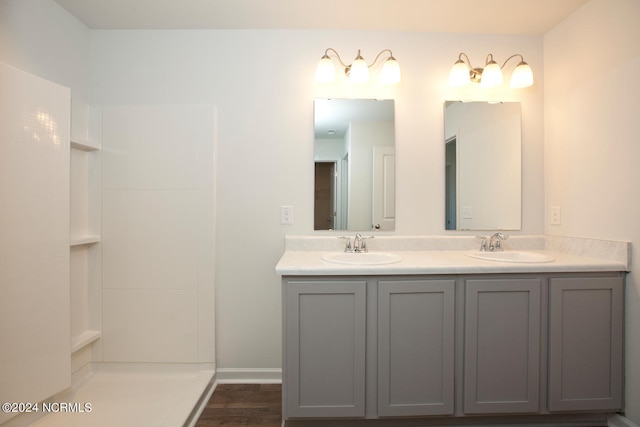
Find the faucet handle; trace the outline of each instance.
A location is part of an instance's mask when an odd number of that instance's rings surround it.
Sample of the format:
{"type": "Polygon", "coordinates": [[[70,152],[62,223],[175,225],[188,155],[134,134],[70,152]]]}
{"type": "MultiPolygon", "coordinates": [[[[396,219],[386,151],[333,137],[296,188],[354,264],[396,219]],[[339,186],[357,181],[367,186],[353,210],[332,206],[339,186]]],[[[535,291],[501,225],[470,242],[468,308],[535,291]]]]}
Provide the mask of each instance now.
{"type": "Polygon", "coordinates": [[[346,236],[338,236],[338,239],[345,239],[346,241],[344,252],[351,252],[351,241],[350,237],[346,236]]]}
{"type": "Polygon", "coordinates": [[[480,239],[481,241],[481,245],[479,251],[483,252],[487,250],[487,237],[485,236],[475,236],[476,239],[480,239]]]}
{"type": "Polygon", "coordinates": [[[502,251],[501,241],[506,239],[505,235],[501,232],[497,232],[491,236],[489,244],[489,250],[492,251],[502,251]]]}
{"type": "Polygon", "coordinates": [[[362,252],[368,252],[367,246],[366,244],[366,240],[374,238],[374,236],[360,236],[361,240],[361,246],[360,248],[362,252]]]}

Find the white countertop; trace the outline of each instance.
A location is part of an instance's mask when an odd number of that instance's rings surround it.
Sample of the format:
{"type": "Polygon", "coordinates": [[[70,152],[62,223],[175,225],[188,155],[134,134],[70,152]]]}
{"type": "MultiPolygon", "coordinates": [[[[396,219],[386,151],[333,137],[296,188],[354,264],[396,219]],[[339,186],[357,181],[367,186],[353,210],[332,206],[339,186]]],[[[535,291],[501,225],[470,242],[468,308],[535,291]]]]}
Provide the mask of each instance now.
{"type": "Polygon", "coordinates": [[[625,265],[621,263],[612,261],[547,251],[530,251],[548,254],[554,257],[554,261],[541,263],[521,263],[494,261],[478,259],[467,256],[464,251],[392,251],[402,257],[401,261],[390,264],[373,265],[341,264],[325,261],[321,257],[328,252],[318,251],[286,251],[276,266],[276,274],[284,276],[311,275],[396,275],[419,274],[462,274],[495,273],[520,273],[625,271],[625,265]]]}
{"type": "Polygon", "coordinates": [[[286,250],[276,266],[276,274],[283,276],[363,275],[466,274],[517,273],[604,272],[618,272],[629,271],[630,245],[624,242],[599,241],[587,239],[571,239],[546,236],[520,237],[506,241],[505,250],[522,250],[547,254],[553,257],[555,261],[539,263],[520,263],[485,260],[473,258],[464,254],[477,249],[477,244],[473,238],[441,238],[415,237],[409,238],[413,244],[406,245],[412,250],[396,250],[404,245],[400,237],[376,239],[376,246],[370,245],[370,252],[389,252],[402,256],[401,261],[392,264],[368,265],[340,264],[323,260],[322,255],[342,250],[340,244],[336,246],[331,237],[305,239],[299,235],[287,239],[286,250]]]}

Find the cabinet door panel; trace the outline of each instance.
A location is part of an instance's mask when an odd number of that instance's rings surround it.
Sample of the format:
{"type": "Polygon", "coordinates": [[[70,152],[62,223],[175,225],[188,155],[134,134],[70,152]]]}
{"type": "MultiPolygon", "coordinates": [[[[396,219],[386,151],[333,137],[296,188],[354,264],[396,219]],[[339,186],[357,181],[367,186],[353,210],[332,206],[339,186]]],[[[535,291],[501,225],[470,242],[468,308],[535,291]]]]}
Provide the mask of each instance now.
{"type": "Polygon", "coordinates": [[[366,285],[366,281],[345,281],[341,282],[288,282],[287,287],[287,333],[287,364],[288,370],[286,379],[288,416],[293,417],[364,417],[365,387],[366,285]]]}
{"type": "Polygon", "coordinates": [[[454,306],[455,280],[423,280],[419,281],[379,281],[378,354],[378,416],[406,416],[448,414],[453,414],[454,382],[454,306]]]}
{"type": "Polygon", "coordinates": [[[555,278],[550,280],[550,310],[549,409],[553,411],[596,410],[620,410],[622,405],[622,357],[623,281],[621,277],[610,277],[600,278],[555,278]]]}
{"type": "Polygon", "coordinates": [[[467,280],[466,291],[464,399],[464,412],[470,414],[493,413],[520,413],[537,412],[539,408],[540,330],[540,279],[499,279],[495,280],[467,280]]]}

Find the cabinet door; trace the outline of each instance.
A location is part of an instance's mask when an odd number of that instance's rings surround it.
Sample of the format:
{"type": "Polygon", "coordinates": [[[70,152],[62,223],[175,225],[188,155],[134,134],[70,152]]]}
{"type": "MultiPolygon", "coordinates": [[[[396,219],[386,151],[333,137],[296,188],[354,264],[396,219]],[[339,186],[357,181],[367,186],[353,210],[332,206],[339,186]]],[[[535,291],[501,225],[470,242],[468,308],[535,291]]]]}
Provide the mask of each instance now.
{"type": "Polygon", "coordinates": [[[493,280],[466,280],[465,343],[464,370],[464,412],[468,414],[497,413],[530,413],[539,411],[540,328],[540,301],[541,279],[497,279],[493,280]]]}
{"type": "Polygon", "coordinates": [[[363,417],[365,413],[365,351],[366,317],[366,281],[324,281],[303,282],[289,281],[286,285],[286,377],[285,381],[287,412],[287,417],[363,417]]]}
{"type": "Polygon", "coordinates": [[[379,281],[378,301],[378,416],[410,416],[452,414],[454,407],[454,364],[455,280],[421,280],[417,281],[379,281]]]}
{"type": "Polygon", "coordinates": [[[550,280],[550,313],[549,410],[554,411],[597,410],[620,410],[622,406],[623,312],[623,277],[586,277],[584,278],[554,278],[550,280]]]}

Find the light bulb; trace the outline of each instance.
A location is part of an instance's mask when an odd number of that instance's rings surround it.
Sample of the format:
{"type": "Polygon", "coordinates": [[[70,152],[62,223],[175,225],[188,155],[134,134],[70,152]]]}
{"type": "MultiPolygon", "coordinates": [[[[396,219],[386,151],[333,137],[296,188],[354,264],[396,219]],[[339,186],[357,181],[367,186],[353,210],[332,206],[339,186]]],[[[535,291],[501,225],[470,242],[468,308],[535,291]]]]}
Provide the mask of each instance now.
{"type": "Polygon", "coordinates": [[[335,81],[336,74],[335,67],[333,62],[329,56],[325,54],[318,63],[316,70],[316,81],[322,83],[329,83],[335,81]]]}
{"type": "Polygon", "coordinates": [[[455,87],[463,86],[470,83],[470,76],[469,69],[465,62],[459,59],[454,65],[451,70],[449,76],[449,85],[455,87]]]}
{"type": "Polygon", "coordinates": [[[523,88],[528,87],[533,85],[533,75],[531,67],[525,62],[521,61],[515,69],[512,75],[510,82],[510,86],[513,88],[523,88]]]}
{"type": "Polygon", "coordinates": [[[358,84],[364,83],[368,82],[369,78],[369,71],[368,67],[366,63],[358,51],[358,55],[350,66],[349,77],[350,82],[358,84]]]}
{"type": "Polygon", "coordinates": [[[381,83],[386,84],[396,84],[400,82],[401,78],[400,68],[398,63],[396,59],[391,55],[385,62],[381,71],[380,78],[381,83]]]}
{"type": "Polygon", "coordinates": [[[493,87],[501,85],[503,79],[501,70],[499,66],[496,62],[492,60],[488,64],[483,70],[481,79],[480,83],[482,87],[493,87]]]}

